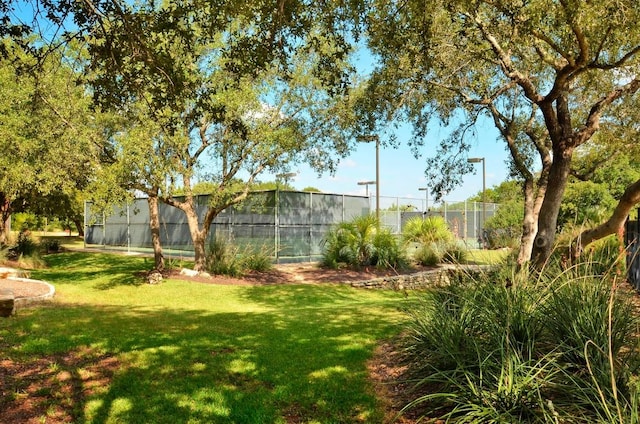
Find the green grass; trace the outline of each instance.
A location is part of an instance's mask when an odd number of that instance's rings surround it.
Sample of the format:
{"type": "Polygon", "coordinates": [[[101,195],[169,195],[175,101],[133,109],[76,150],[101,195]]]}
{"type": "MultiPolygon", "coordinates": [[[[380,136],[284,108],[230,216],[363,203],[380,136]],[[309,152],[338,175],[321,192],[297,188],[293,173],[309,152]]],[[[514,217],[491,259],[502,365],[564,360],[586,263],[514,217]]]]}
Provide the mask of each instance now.
{"type": "Polygon", "coordinates": [[[345,285],[304,285],[226,286],[169,280],[155,286],[144,284],[133,276],[135,272],[150,269],[151,260],[103,254],[66,253],[46,257],[50,268],[33,272],[31,276],[51,282],[56,288],[56,298],[50,306],[19,310],[14,318],[0,320],[0,347],[3,357],[26,364],[43,357],[51,357],[62,368],[71,366],[63,358],[73,355],[85,355],[88,359],[79,368],[67,370],[73,375],[81,375],[102,357],[115,357],[121,365],[112,379],[98,390],[82,391],[70,401],[74,422],[93,423],[276,423],[297,422],[320,423],[382,422],[382,409],[367,381],[366,361],[379,341],[397,334],[402,316],[398,309],[403,303],[399,293],[355,290],[345,285]]]}
{"type": "Polygon", "coordinates": [[[468,252],[467,262],[476,264],[485,265],[494,265],[502,262],[509,254],[509,250],[497,250],[475,249],[469,249],[468,252]]]}

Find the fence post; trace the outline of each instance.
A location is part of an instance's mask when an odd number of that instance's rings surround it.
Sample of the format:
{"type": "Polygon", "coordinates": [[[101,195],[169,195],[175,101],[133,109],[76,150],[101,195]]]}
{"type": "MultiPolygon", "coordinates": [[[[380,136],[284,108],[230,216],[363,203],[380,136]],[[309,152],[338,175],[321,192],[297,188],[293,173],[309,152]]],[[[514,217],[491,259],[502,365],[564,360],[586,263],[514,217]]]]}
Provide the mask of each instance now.
{"type": "Polygon", "coordinates": [[[468,223],[467,214],[467,200],[464,201],[463,221],[463,237],[465,245],[466,247],[467,243],[467,227],[468,223]]]}
{"type": "Polygon", "coordinates": [[[130,224],[130,206],[128,202],[127,205],[127,253],[130,253],[131,243],[130,224]]]}
{"type": "Polygon", "coordinates": [[[444,215],[444,219],[447,224],[448,224],[447,209],[447,202],[445,201],[443,201],[444,215]]]}
{"type": "Polygon", "coordinates": [[[274,231],[275,251],[276,263],[279,263],[279,190],[280,189],[276,188],[274,196],[275,196],[275,206],[274,211],[275,215],[274,220],[275,226],[274,231]]]}
{"type": "Polygon", "coordinates": [[[309,257],[308,261],[311,262],[312,255],[313,229],[313,193],[309,191],[309,223],[308,221],[309,228],[309,232],[308,247],[309,257]]]}
{"type": "Polygon", "coordinates": [[[84,229],[83,244],[83,248],[87,249],[86,248],[86,239],[88,232],[88,201],[84,200],[84,208],[83,225],[84,229]]]}

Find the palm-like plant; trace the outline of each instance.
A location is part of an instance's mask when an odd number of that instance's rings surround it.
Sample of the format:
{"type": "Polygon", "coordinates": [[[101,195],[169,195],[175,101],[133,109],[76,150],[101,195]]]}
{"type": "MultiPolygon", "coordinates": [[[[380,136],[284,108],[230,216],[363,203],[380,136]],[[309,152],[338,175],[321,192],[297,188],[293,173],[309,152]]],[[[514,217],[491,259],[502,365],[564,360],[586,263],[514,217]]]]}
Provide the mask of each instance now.
{"type": "Polygon", "coordinates": [[[439,216],[431,216],[426,218],[418,217],[414,217],[407,222],[403,230],[403,238],[405,242],[415,242],[427,245],[432,243],[439,244],[448,244],[454,241],[454,234],[449,230],[448,225],[444,218],[439,216]]]}
{"type": "Polygon", "coordinates": [[[402,251],[398,246],[394,237],[387,229],[380,229],[376,216],[371,214],[354,218],[351,222],[344,222],[339,224],[328,233],[325,239],[325,246],[323,258],[324,265],[335,268],[341,263],[356,266],[368,266],[372,265],[386,267],[398,267],[405,263],[402,251]]]}

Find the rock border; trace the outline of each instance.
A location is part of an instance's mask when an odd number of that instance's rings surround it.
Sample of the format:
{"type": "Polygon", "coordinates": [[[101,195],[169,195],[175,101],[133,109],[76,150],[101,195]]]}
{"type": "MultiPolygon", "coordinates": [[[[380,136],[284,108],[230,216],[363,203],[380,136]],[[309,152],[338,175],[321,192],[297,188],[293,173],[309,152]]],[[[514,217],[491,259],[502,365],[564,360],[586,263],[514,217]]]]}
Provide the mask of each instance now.
{"type": "Polygon", "coordinates": [[[8,277],[9,280],[20,281],[32,283],[37,283],[45,285],[48,287],[49,291],[43,295],[31,297],[19,297],[14,299],[14,305],[15,309],[26,306],[42,302],[51,299],[55,294],[55,290],[54,286],[49,283],[45,282],[45,281],[19,277],[8,277]]]}
{"type": "Polygon", "coordinates": [[[410,290],[419,290],[431,287],[445,286],[450,283],[450,278],[453,273],[461,272],[466,273],[481,273],[490,270],[492,267],[488,265],[441,265],[436,269],[403,275],[380,277],[374,279],[362,281],[352,282],[351,286],[356,288],[375,289],[410,290]]]}
{"type": "Polygon", "coordinates": [[[31,305],[41,303],[50,299],[55,295],[55,290],[54,286],[44,281],[27,278],[31,275],[27,271],[4,267],[0,267],[0,277],[8,280],[45,285],[48,289],[47,293],[41,295],[28,297],[15,297],[12,290],[0,290],[0,316],[5,317],[9,317],[16,314],[17,310],[31,305]]]}

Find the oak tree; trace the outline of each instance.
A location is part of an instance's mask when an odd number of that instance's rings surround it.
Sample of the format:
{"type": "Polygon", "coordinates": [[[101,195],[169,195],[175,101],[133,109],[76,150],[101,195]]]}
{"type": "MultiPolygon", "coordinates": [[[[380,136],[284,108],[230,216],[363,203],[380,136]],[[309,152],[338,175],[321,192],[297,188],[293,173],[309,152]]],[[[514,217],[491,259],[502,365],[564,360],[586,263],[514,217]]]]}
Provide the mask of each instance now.
{"type": "MultiPolygon", "coordinates": [[[[542,266],[550,256],[555,236],[558,213],[576,149],[590,140],[616,104],[629,104],[640,87],[640,78],[636,75],[640,45],[640,31],[636,23],[640,15],[640,4],[632,0],[607,0],[596,2],[577,0],[558,1],[532,0],[526,2],[469,0],[412,0],[401,3],[373,0],[369,19],[370,49],[379,56],[379,66],[372,76],[372,91],[383,106],[378,107],[378,117],[396,116],[399,109],[414,124],[416,145],[422,143],[430,118],[439,118],[445,122],[461,118],[471,124],[482,114],[497,122],[492,106],[501,113],[497,120],[507,129],[517,123],[521,129],[512,134],[514,140],[529,138],[528,151],[538,151],[543,163],[543,182],[537,196],[541,200],[536,225],[531,227],[535,234],[531,257],[536,267],[542,266]],[[536,142],[527,133],[528,127],[535,131],[536,142]]],[[[439,159],[445,171],[457,168],[464,168],[465,152],[468,148],[470,127],[463,125],[452,137],[442,143],[443,151],[451,155],[439,159]]],[[[513,155],[515,167],[527,165],[529,173],[533,173],[532,162],[521,162],[513,155]]],[[[447,184],[435,188],[446,189],[447,184]]],[[[532,189],[529,181],[526,191],[532,189]]]]}

